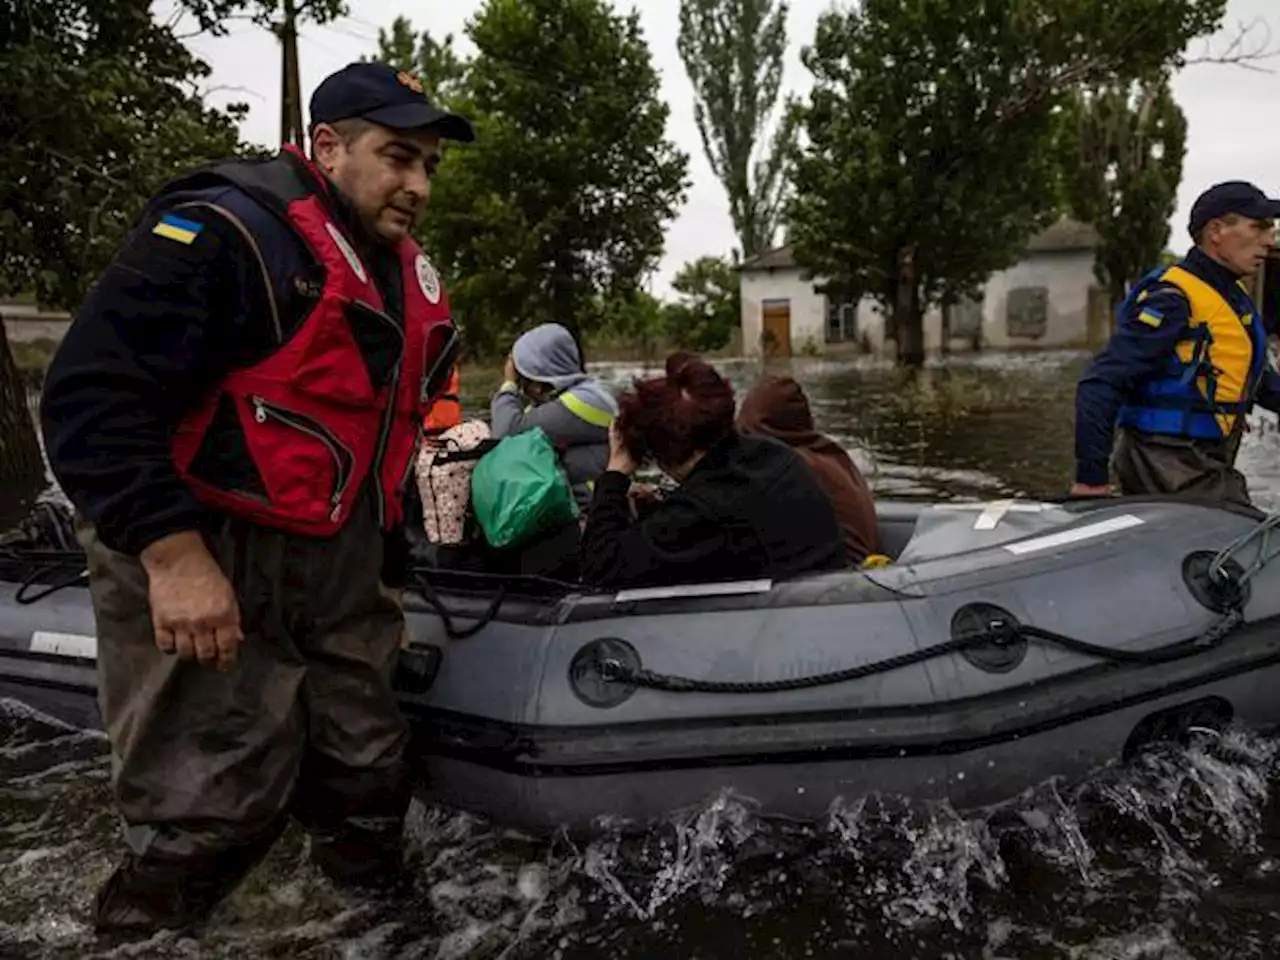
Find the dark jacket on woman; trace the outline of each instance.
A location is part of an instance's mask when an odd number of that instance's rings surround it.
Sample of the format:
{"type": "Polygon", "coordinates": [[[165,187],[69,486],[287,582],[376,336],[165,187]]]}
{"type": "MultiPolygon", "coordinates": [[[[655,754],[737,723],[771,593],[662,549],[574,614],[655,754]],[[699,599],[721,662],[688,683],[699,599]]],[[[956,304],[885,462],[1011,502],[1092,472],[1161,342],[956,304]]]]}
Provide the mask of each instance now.
{"type": "Polygon", "coordinates": [[[779,580],[846,566],[843,539],[830,501],[803,462],[784,444],[767,438],[747,437],[734,434],[712,447],[677,489],[637,520],[633,515],[628,497],[629,478],[617,472],[605,472],[597,482],[580,552],[582,580],[597,586],[640,586],[766,578],[779,580]]]}

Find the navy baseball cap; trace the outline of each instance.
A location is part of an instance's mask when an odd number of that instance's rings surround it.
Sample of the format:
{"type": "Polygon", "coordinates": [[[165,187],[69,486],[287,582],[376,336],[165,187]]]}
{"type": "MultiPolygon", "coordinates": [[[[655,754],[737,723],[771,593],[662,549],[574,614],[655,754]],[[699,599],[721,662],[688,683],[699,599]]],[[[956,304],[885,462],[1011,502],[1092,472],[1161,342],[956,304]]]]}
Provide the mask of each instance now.
{"type": "Polygon", "coordinates": [[[1254,220],[1269,220],[1280,217],[1280,200],[1270,199],[1256,185],[1241,181],[1228,181],[1211,187],[1198,197],[1191,210],[1188,229],[1194,238],[1210,220],[1231,214],[1235,214],[1254,220]]]}
{"type": "Polygon", "coordinates": [[[474,141],[474,131],[469,120],[435,106],[426,96],[420,81],[410,74],[383,63],[371,62],[356,62],[330,75],[315,89],[310,102],[311,126],[356,118],[396,130],[409,130],[432,126],[438,127],[446,139],[467,142],[474,141]]]}

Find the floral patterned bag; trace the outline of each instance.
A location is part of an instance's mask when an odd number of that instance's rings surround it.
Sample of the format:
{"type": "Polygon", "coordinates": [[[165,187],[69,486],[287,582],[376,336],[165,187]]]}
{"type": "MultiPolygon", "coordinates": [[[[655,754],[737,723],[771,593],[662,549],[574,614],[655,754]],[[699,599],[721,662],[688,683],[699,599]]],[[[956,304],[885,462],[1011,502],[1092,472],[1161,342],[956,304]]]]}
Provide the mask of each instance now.
{"type": "Polygon", "coordinates": [[[473,538],[475,524],[469,523],[471,492],[471,475],[479,459],[496,445],[485,421],[471,420],[462,423],[425,442],[420,452],[416,467],[417,484],[422,503],[425,532],[430,543],[452,546],[460,545],[473,538]]]}

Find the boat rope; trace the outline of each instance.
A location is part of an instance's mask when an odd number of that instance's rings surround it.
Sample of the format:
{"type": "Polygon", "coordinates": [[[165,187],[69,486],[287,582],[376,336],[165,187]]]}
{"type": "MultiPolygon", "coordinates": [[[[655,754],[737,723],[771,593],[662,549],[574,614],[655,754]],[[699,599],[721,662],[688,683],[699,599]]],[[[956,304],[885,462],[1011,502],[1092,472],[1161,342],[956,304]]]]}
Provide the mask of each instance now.
{"type": "Polygon", "coordinates": [[[1280,513],[1271,513],[1256,526],[1230,543],[1216,554],[1210,563],[1208,570],[1209,578],[1220,585],[1241,589],[1280,553],[1280,548],[1269,550],[1272,534],[1280,525],[1280,513]],[[1255,540],[1261,540],[1253,561],[1240,575],[1232,577],[1226,568],[1227,561],[1236,560],[1236,556],[1255,540]]]}
{"type": "Polygon", "coordinates": [[[426,603],[434,610],[444,628],[446,634],[450,639],[459,640],[474,636],[486,627],[496,617],[506,596],[506,585],[499,586],[486,610],[468,627],[456,627],[453,621],[453,616],[425,577],[419,576],[414,578],[413,586],[426,603]]]}
{"type": "Polygon", "coordinates": [[[455,640],[466,639],[476,635],[496,618],[511,589],[519,593],[520,586],[538,586],[543,589],[539,596],[562,596],[580,589],[580,585],[540,575],[487,573],[436,568],[429,566],[413,566],[410,571],[409,586],[422,597],[439,618],[448,637],[455,640]],[[450,580],[460,580],[477,585],[497,585],[488,606],[473,623],[465,627],[457,627],[454,622],[457,612],[448,610],[432,582],[433,576],[444,573],[450,580]]]}
{"type": "Polygon", "coordinates": [[[1227,613],[1200,635],[1188,640],[1148,650],[1128,650],[1093,644],[1037,627],[993,619],[987,629],[968,632],[943,642],[879,661],[819,675],[763,681],[727,681],[699,679],[668,675],[645,669],[634,669],[614,658],[605,659],[599,667],[604,680],[669,692],[726,693],[762,693],[794,691],[849,682],[889,672],[939,657],[990,644],[1004,648],[1020,641],[1036,640],[1059,646],[1073,652],[1119,664],[1161,664],[1195,655],[1214,647],[1243,623],[1243,613],[1237,608],[1227,613]]]}
{"type": "Polygon", "coordinates": [[[1228,609],[1224,615],[1201,634],[1189,640],[1147,650],[1122,649],[1088,642],[1034,626],[996,619],[986,629],[964,633],[943,642],[872,663],[812,676],[762,681],[726,681],[673,676],[630,666],[610,657],[601,663],[601,675],[608,680],[666,692],[739,693],[785,692],[838,684],[863,679],[988,644],[1004,648],[1020,641],[1038,641],[1114,664],[1159,664],[1193,656],[1215,647],[1243,623],[1244,586],[1280,554],[1280,548],[1269,550],[1272,532],[1280,528],[1280,514],[1270,514],[1259,524],[1215,554],[1209,565],[1209,578],[1228,609]],[[1260,541],[1252,562],[1239,573],[1233,573],[1226,565],[1256,541],[1260,541]]]}
{"type": "Polygon", "coordinates": [[[60,569],[65,569],[65,564],[51,564],[37,570],[24,578],[14,596],[15,602],[21,605],[29,605],[35,603],[64,588],[88,584],[88,569],[82,569],[74,574],[55,581],[43,589],[33,593],[29,591],[38,583],[43,584],[46,576],[60,569]]]}
{"type": "Polygon", "coordinates": [[[22,578],[13,600],[20,605],[33,604],[64,588],[88,584],[88,573],[83,552],[75,550],[20,550],[9,547],[0,547],[0,564],[18,569],[24,568],[33,561],[41,561],[22,578]],[[50,578],[61,570],[70,572],[57,580],[50,578]],[[38,585],[43,585],[44,589],[32,591],[38,585]]]}
{"type": "MultiPolygon", "coordinates": [[[[861,679],[986,644],[1007,646],[1020,640],[1041,640],[1084,655],[1119,663],[1163,663],[1189,656],[1214,646],[1243,622],[1242,605],[1245,585],[1280,554],[1280,548],[1270,550],[1271,534],[1280,527],[1280,513],[1271,513],[1255,527],[1221,549],[1209,563],[1209,577],[1230,608],[1220,620],[1196,638],[1149,650],[1126,650],[1098,645],[1032,626],[995,620],[984,630],[962,634],[946,641],[870,664],[814,676],[766,681],[720,681],[670,676],[608,660],[601,665],[607,679],[665,691],[742,693],[797,690],[861,679]],[[1256,540],[1261,541],[1252,562],[1239,574],[1233,574],[1226,565],[1256,540]]],[[[0,545],[0,561],[46,560],[23,578],[13,600],[20,605],[31,605],[65,588],[88,583],[83,552],[68,549],[20,550],[0,545]],[[48,584],[48,575],[68,568],[75,573],[48,584]],[[31,593],[37,583],[45,588],[31,593]]],[[[485,611],[469,626],[459,627],[429,580],[430,571],[418,568],[411,575],[412,586],[439,617],[448,637],[457,640],[475,636],[495,619],[506,597],[507,585],[500,581],[534,579],[569,588],[573,585],[538,577],[483,576],[501,582],[485,611]]]]}

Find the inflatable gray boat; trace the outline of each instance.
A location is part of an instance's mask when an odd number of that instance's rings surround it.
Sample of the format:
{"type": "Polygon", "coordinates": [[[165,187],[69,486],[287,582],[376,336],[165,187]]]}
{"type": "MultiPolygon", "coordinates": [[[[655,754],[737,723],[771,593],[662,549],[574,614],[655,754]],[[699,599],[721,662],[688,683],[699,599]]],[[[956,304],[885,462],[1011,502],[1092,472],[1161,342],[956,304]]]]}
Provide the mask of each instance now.
{"type": "MultiPolygon", "coordinates": [[[[758,581],[596,593],[552,582],[419,570],[420,589],[407,600],[413,642],[396,682],[412,725],[428,798],[536,832],[650,822],[728,789],[754,800],[765,815],[819,818],[835,800],[881,791],[975,806],[1007,798],[1051,776],[1074,777],[1150,743],[1238,722],[1265,731],[1280,725],[1280,563],[1270,565],[1272,532],[1280,519],[1248,510],[1164,499],[1112,499],[1062,503],[880,504],[882,542],[892,565],[777,583],[758,581]]],[[[10,550],[0,558],[0,694],[82,726],[96,723],[93,620],[76,552],[10,550]]]]}

